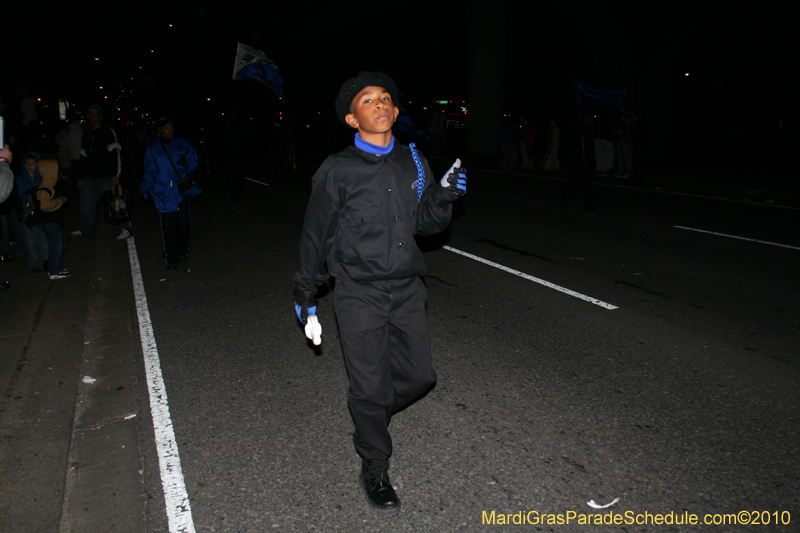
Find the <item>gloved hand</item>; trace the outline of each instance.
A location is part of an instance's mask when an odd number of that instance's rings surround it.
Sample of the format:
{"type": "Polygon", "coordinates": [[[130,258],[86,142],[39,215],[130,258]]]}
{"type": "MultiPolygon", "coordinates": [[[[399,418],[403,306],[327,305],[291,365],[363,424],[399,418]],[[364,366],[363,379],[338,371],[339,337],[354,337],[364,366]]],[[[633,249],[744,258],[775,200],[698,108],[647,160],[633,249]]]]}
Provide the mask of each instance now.
{"type": "Polygon", "coordinates": [[[451,201],[454,201],[462,196],[466,194],[466,184],[467,182],[466,169],[461,167],[461,160],[457,159],[441,180],[440,183],[442,187],[446,188],[451,201]]]}
{"type": "Polygon", "coordinates": [[[307,317],[309,316],[316,315],[316,305],[308,308],[304,309],[299,305],[295,301],[295,308],[296,314],[298,318],[303,325],[307,324],[307,317]]]}
{"type": "Polygon", "coordinates": [[[304,330],[307,338],[312,340],[315,346],[319,346],[321,343],[321,335],[322,329],[320,324],[316,315],[309,315],[308,322],[305,327],[304,330]]]}
{"type": "Polygon", "coordinates": [[[309,307],[308,309],[303,309],[302,307],[295,303],[295,308],[297,316],[301,323],[305,325],[304,331],[307,338],[313,341],[314,345],[319,346],[321,343],[321,335],[322,329],[320,324],[316,315],[316,306],[309,307]]]}

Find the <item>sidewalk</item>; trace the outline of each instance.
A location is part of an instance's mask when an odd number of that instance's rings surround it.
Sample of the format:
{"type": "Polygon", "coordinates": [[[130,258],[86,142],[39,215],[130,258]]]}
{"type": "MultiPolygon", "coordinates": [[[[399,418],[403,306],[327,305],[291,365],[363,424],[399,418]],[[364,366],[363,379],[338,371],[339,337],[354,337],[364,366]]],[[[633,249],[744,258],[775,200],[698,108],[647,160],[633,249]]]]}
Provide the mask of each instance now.
{"type": "Polygon", "coordinates": [[[0,264],[0,281],[10,281],[10,289],[0,292],[5,316],[0,329],[0,384],[4,393],[0,409],[0,532],[25,532],[144,531],[145,523],[144,507],[146,503],[139,446],[139,423],[136,379],[140,351],[131,295],[130,270],[126,243],[115,240],[117,229],[99,222],[95,237],[69,237],[69,224],[64,231],[64,265],[74,273],[69,278],[51,281],[46,273],[35,275],[28,272],[26,257],[0,264]]]}

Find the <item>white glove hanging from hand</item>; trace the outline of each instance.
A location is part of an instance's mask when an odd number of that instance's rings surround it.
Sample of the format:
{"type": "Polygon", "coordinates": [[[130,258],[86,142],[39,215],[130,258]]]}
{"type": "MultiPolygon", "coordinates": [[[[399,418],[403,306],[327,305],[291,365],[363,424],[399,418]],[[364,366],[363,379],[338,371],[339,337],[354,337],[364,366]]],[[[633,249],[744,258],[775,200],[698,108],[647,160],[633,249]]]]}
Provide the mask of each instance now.
{"type": "Polygon", "coordinates": [[[313,341],[314,345],[319,346],[321,343],[321,335],[322,329],[316,314],[316,305],[310,307],[304,308],[299,305],[295,301],[295,309],[297,317],[304,326],[304,331],[307,338],[313,341]]]}
{"type": "Polygon", "coordinates": [[[321,345],[321,336],[322,328],[318,320],[317,315],[309,315],[304,329],[306,337],[312,340],[314,345],[317,346],[321,345]]]}

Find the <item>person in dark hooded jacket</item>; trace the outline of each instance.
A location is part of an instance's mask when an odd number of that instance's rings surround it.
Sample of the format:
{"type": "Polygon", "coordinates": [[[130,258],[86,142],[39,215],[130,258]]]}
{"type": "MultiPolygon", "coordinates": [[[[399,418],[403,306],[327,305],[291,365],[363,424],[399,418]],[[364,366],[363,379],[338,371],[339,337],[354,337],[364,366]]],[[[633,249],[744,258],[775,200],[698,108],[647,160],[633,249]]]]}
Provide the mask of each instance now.
{"type": "Polygon", "coordinates": [[[197,169],[199,165],[197,152],[189,142],[182,138],[174,136],[174,125],[171,117],[165,116],[157,121],[159,136],[148,148],[145,157],[144,181],[140,188],[141,194],[147,199],[153,199],[160,214],[162,228],[163,254],[168,269],[177,269],[180,264],[188,271],[188,258],[191,245],[191,217],[189,207],[190,200],[182,195],[178,184],[187,179],[189,175],[197,169]]]}

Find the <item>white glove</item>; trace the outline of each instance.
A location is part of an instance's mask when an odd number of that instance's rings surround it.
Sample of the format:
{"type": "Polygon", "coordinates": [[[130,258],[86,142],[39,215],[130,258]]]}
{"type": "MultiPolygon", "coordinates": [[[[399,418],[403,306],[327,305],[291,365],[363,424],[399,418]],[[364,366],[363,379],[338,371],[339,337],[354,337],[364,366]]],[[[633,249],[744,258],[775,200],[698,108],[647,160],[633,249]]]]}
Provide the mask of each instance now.
{"type": "Polygon", "coordinates": [[[305,327],[305,334],[307,338],[312,340],[314,345],[317,346],[321,345],[321,336],[322,328],[320,324],[316,315],[309,315],[305,327]]]}

